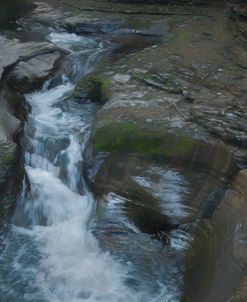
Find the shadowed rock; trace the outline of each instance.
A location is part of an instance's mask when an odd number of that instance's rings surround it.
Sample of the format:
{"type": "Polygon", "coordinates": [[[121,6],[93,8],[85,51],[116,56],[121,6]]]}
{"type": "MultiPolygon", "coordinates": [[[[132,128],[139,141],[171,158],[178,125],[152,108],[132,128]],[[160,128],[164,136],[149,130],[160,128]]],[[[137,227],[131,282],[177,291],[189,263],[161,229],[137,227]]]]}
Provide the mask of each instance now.
{"type": "Polygon", "coordinates": [[[21,148],[20,148],[23,124],[20,121],[24,121],[29,110],[29,108],[23,95],[41,87],[45,81],[54,76],[59,67],[59,60],[66,53],[56,49],[54,45],[50,43],[44,42],[39,43],[35,42],[29,42],[23,43],[17,40],[13,40],[0,36],[0,45],[1,49],[0,58],[0,76],[1,80],[0,103],[1,107],[0,130],[0,196],[1,200],[0,209],[0,217],[8,218],[15,205],[16,199],[22,187],[22,183],[24,175],[23,161],[21,159],[21,148]]]}

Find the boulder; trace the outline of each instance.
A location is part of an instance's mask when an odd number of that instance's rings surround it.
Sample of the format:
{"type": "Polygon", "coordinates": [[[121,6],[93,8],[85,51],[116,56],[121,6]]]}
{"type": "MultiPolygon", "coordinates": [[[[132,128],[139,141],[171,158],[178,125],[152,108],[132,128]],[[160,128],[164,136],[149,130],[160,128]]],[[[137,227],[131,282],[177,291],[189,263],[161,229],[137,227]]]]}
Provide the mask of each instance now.
{"type": "Polygon", "coordinates": [[[55,49],[53,49],[48,51],[50,52],[35,55],[35,56],[25,60],[22,60],[16,64],[16,65],[13,69],[9,74],[7,79],[7,83],[10,89],[17,91],[22,94],[29,92],[33,90],[38,90],[42,86],[45,81],[55,75],[56,70],[59,66],[58,62],[65,53],[55,49]]]}
{"type": "Polygon", "coordinates": [[[55,50],[55,48],[53,44],[45,42],[39,42],[41,43],[33,42],[28,42],[24,43],[19,41],[15,39],[9,39],[5,37],[1,36],[0,37],[0,45],[2,52],[1,50],[0,59],[0,76],[1,78],[4,71],[4,70],[20,61],[25,61],[29,59],[33,58],[36,56],[52,52],[56,51],[55,50]]]}
{"type": "Polygon", "coordinates": [[[16,203],[16,199],[22,188],[25,173],[23,165],[21,149],[20,147],[23,128],[23,122],[26,118],[29,108],[23,95],[41,87],[45,81],[55,75],[59,68],[59,60],[66,54],[55,47],[53,44],[45,42],[29,42],[23,43],[17,40],[13,40],[0,36],[0,43],[2,51],[0,55],[0,76],[1,80],[0,99],[1,110],[0,117],[0,215],[0,219],[9,219],[16,203]]]}
{"type": "Polygon", "coordinates": [[[154,234],[170,231],[175,228],[203,217],[208,217],[212,215],[221,199],[224,192],[224,184],[221,184],[220,179],[215,180],[204,172],[192,171],[185,165],[180,164],[168,165],[162,160],[147,159],[133,156],[120,155],[110,155],[101,166],[93,183],[94,193],[100,200],[104,200],[110,194],[115,194],[125,199],[123,206],[119,205],[130,221],[143,232],[154,234]]]}
{"type": "Polygon", "coordinates": [[[102,74],[92,73],[83,77],[77,84],[74,91],[73,96],[74,97],[78,99],[83,98],[87,98],[94,102],[98,102],[99,103],[104,104],[109,100],[110,96],[110,88],[109,88],[111,83],[108,77],[107,77],[102,74]]]}
{"type": "Polygon", "coordinates": [[[185,261],[186,268],[185,275],[185,281],[186,287],[183,301],[216,301],[225,301],[238,290],[239,285],[244,277],[247,263],[246,246],[246,227],[247,197],[246,193],[247,175],[247,171],[242,169],[236,177],[232,184],[226,192],[224,197],[211,219],[207,219],[202,223],[196,223],[185,228],[190,234],[192,239],[187,250],[185,261]]]}

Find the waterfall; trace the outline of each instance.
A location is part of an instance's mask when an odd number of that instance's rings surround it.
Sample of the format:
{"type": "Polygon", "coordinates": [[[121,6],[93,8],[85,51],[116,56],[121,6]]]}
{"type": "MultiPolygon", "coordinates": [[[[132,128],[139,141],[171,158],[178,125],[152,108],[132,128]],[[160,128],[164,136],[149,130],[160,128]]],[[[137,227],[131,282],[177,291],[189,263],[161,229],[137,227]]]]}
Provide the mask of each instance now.
{"type": "MultiPolygon", "coordinates": [[[[12,268],[9,279],[19,278],[25,296],[19,301],[91,301],[103,301],[107,302],[126,301],[138,301],[124,283],[126,272],[109,254],[101,251],[96,240],[89,230],[88,225],[94,209],[94,199],[84,180],[82,171],[84,150],[90,134],[90,126],[96,107],[93,103],[80,104],[70,99],[75,85],[64,77],[62,82],[55,87],[49,88],[48,82],[41,91],[26,95],[26,99],[31,107],[31,112],[25,126],[25,167],[29,182],[29,189],[24,191],[20,199],[13,219],[12,236],[16,237],[16,245],[22,239],[26,242],[17,250],[12,262],[12,268]]],[[[84,66],[90,66],[90,62],[99,50],[94,43],[69,34],[53,34],[56,43],[66,44],[67,49],[72,49],[73,43],[83,52],[84,66]],[[95,48],[93,54],[90,45],[95,48]]],[[[11,293],[6,286],[4,292],[11,297],[11,293]]],[[[79,53],[74,53],[77,61],[79,53]]],[[[18,295],[18,285],[15,293],[18,295]]]]}

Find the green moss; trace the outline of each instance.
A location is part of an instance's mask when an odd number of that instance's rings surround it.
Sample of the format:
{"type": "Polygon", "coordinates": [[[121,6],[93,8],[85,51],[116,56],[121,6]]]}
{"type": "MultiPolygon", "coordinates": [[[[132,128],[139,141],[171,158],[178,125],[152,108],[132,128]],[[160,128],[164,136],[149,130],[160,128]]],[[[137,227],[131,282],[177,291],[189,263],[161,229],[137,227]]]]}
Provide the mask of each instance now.
{"type": "Polygon", "coordinates": [[[109,78],[108,78],[103,74],[98,74],[100,75],[94,74],[89,74],[80,81],[77,86],[75,90],[75,95],[73,96],[77,97],[82,93],[86,94],[88,98],[90,98],[92,101],[104,103],[107,102],[110,97],[110,85],[111,83],[109,78]]]}
{"type": "Polygon", "coordinates": [[[183,42],[188,41],[191,36],[191,32],[185,30],[182,30],[178,31],[176,38],[177,41],[179,42],[183,42]]]}
{"type": "Polygon", "coordinates": [[[140,51],[136,52],[135,52],[129,55],[129,64],[133,65],[133,67],[139,66],[138,65],[138,64],[143,58],[143,53],[140,51]]]}
{"type": "Polygon", "coordinates": [[[124,123],[112,123],[105,126],[96,128],[93,133],[92,143],[95,150],[113,153],[115,152],[122,153],[132,153],[146,155],[156,155],[170,157],[176,157],[187,156],[191,153],[195,146],[195,142],[191,137],[181,134],[168,133],[165,128],[155,130],[145,129],[140,127],[136,124],[131,122],[126,122],[124,123]]]}
{"type": "Polygon", "coordinates": [[[112,64],[111,60],[108,56],[104,56],[100,58],[97,62],[97,72],[100,74],[104,73],[106,71],[108,66],[112,66],[112,64]]]}
{"type": "Polygon", "coordinates": [[[4,165],[7,164],[12,160],[13,154],[9,153],[2,153],[0,156],[0,165],[4,165]]]}
{"type": "Polygon", "coordinates": [[[187,43],[190,42],[191,37],[191,32],[187,31],[184,29],[178,31],[171,36],[169,46],[169,52],[176,52],[176,53],[180,52],[180,48],[182,47],[182,50],[185,46],[186,48],[187,43]]]}
{"type": "Polygon", "coordinates": [[[105,99],[105,101],[109,100],[110,96],[110,85],[111,83],[109,79],[105,77],[102,78],[101,76],[101,84],[102,82],[101,89],[101,94],[104,101],[105,99]]]}

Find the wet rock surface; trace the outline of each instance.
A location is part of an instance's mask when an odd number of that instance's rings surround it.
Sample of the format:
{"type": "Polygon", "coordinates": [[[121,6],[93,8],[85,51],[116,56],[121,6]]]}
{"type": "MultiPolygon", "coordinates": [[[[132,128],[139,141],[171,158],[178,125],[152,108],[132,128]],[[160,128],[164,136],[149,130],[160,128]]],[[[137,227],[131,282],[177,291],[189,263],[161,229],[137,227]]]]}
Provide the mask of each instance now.
{"type": "MultiPolygon", "coordinates": [[[[247,44],[244,34],[246,21],[229,19],[229,11],[221,2],[189,1],[176,1],[176,5],[163,5],[164,1],[156,1],[156,5],[125,1],[53,1],[39,2],[35,10],[22,21],[23,28],[28,28],[31,22],[35,32],[39,32],[39,26],[51,26],[59,30],[80,35],[101,35],[111,50],[110,55],[98,62],[97,69],[77,84],[73,97],[79,102],[91,100],[103,104],[98,112],[93,126],[91,143],[94,156],[88,164],[89,181],[98,203],[93,231],[103,249],[109,251],[132,269],[133,273],[129,280],[130,286],[139,290],[143,284],[160,293],[160,302],[165,299],[157,280],[161,280],[168,285],[171,301],[245,301],[246,294],[245,273],[247,265],[246,236],[247,193],[246,164],[247,127],[246,94],[247,44]]],[[[64,59],[63,71],[73,72],[69,65],[69,52],[62,51],[49,42],[31,41],[22,41],[28,38],[20,31],[20,40],[0,36],[0,75],[2,82],[0,124],[0,184],[1,208],[13,206],[17,193],[10,198],[6,192],[6,184],[20,188],[24,173],[20,163],[20,145],[15,133],[21,129],[27,108],[23,103],[23,94],[39,88],[46,79],[59,77],[60,60],[64,59]],[[20,165],[18,177],[13,177],[16,165],[20,165]]],[[[230,6],[235,14],[245,17],[245,11],[241,3],[230,6]]]]}
{"type": "MultiPolygon", "coordinates": [[[[59,61],[66,53],[62,51],[49,42],[37,42],[32,40],[32,38],[28,41],[23,42],[20,34],[20,40],[12,36],[12,32],[10,32],[8,27],[0,37],[1,52],[0,53],[0,77],[1,81],[0,94],[1,115],[0,122],[0,191],[1,198],[0,209],[0,217],[9,219],[11,212],[14,208],[17,197],[22,187],[22,183],[24,176],[24,172],[21,149],[21,140],[23,123],[29,110],[24,97],[24,94],[42,87],[44,81],[54,76],[59,67],[59,61]]],[[[29,2],[18,2],[14,1],[9,4],[2,4],[6,10],[4,16],[5,17],[11,16],[10,21],[14,23],[17,19],[25,15],[36,7],[29,2]]]]}
{"type": "Polygon", "coordinates": [[[191,243],[191,247],[188,251],[186,258],[187,271],[185,275],[189,280],[188,287],[185,292],[185,301],[198,301],[199,299],[203,301],[225,300],[229,297],[230,293],[235,291],[245,274],[246,260],[246,254],[244,251],[246,247],[246,225],[245,221],[246,211],[246,170],[242,170],[238,175],[232,185],[227,191],[223,200],[218,209],[214,214],[211,220],[208,220],[203,223],[193,227],[189,230],[194,239],[191,243]],[[207,263],[205,259],[211,259],[207,263]],[[197,291],[192,290],[196,287],[197,291]],[[206,238],[210,238],[208,241],[206,238]]]}
{"type": "MultiPolygon", "coordinates": [[[[182,281],[178,281],[178,291],[182,293],[176,301],[226,301],[239,288],[235,297],[244,296],[244,287],[240,285],[246,269],[245,238],[245,229],[246,195],[243,191],[246,183],[244,170],[233,180],[238,171],[246,166],[246,79],[244,72],[246,61],[246,42],[236,22],[229,18],[229,11],[220,4],[211,3],[204,11],[204,17],[200,16],[202,11],[194,7],[195,18],[179,16],[179,8],[169,7],[171,12],[177,9],[177,17],[167,17],[161,21],[158,17],[150,22],[171,29],[157,41],[133,53],[127,53],[104,70],[104,74],[110,79],[111,98],[99,111],[96,118],[92,138],[92,146],[96,152],[108,152],[106,158],[100,166],[93,182],[94,191],[99,201],[99,211],[98,222],[95,232],[105,248],[109,248],[118,255],[136,241],[142,246],[143,242],[140,238],[140,233],[164,246],[164,260],[173,252],[174,262],[180,269],[182,281]],[[103,236],[112,233],[109,238],[103,236]],[[178,244],[180,252],[176,249],[178,244]]],[[[169,265],[160,262],[158,274],[169,270],[169,265]]],[[[138,272],[138,261],[132,253],[132,264],[138,272]]],[[[174,277],[170,273],[170,284],[174,285],[174,277]]]]}
{"type": "Polygon", "coordinates": [[[0,29],[15,29],[16,25],[15,21],[16,21],[21,17],[26,15],[30,12],[35,8],[35,4],[27,0],[12,0],[10,1],[6,0],[2,0],[1,2],[0,23],[0,29]]]}
{"type": "MultiPolygon", "coordinates": [[[[240,61],[245,65],[245,43],[240,36],[233,41],[235,32],[229,28],[227,11],[223,16],[211,16],[218,22],[217,31],[212,28],[207,28],[208,20],[197,19],[190,24],[185,21],[181,21],[181,29],[173,33],[170,40],[169,35],[165,37],[166,41],[145,49],[129,56],[116,64],[113,74],[112,99],[99,113],[95,129],[107,126],[115,122],[117,126],[123,122],[136,123],[138,127],[160,129],[165,125],[171,132],[174,125],[193,136],[207,137],[213,142],[218,135],[222,140],[238,146],[245,146],[246,135],[245,122],[245,77],[242,77],[242,70],[240,61]],[[127,91],[122,89],[123,84],[114,80],[114,73],[130,77],[125,86],[127,91]],[[207,30],[212,37],[206,35],[207,30]],[[234,123],[234,116],[238,117],[234,123]],[[200,49],[203,44],[205,49],[200,49]],[[222,37],[222,30],[225,36],[222,37]],[[152,62],[151,58],[156,58],[152,62]],[[214,44],[217,39],[218,43],[214,44]]],[[[95,138],[97,148],[97,134],[95,138]]],[[[179,130],[175,129],[175,135],[179,130]]]]}
{"type": "Polygon", "coordinates": [[[231,17],[236,23],[240,32],[245,36],[247,35],[247,22],[246,24],[247,18],[247,5],[246,1],[242,1],[238,0],[239,1],[227,1],[227,4],[230,11],[231,17]]]}
{"type": "Polygon", "coordinates": [[[142,158],[122,156],[120,157],[115,155],[107,158],[96,177],[95,184],[95,192],[96,196],[104,196],[111,193],[115,193],[129,201],[126,206],[127,216],[130,215],[132,222],[149,233],[153,234],[164,231],[169,231],[182,225],[204,217],[209,217],[212,215],[224,193],[224,186],[220,181],[206,173],[193,172],[180,164],[174,165],[164,165],[163,160],[146,160],[142,158]]]}

